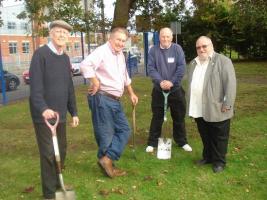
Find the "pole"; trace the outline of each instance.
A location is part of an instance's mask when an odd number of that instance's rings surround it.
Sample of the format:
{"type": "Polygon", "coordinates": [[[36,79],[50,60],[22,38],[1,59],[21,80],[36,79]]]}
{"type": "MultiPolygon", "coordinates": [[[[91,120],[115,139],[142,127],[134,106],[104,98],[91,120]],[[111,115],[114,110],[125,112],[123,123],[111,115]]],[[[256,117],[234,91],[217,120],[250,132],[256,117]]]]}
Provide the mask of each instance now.
{"type": "Polygon", "coordinates": [[[82,55],[83,60],[84,58],[84,45],[83,36],[83,32],[81,32],[81,41],[82,55]]]}
{"type": "Polygon", "coordinates": [[[85,21],[86,27],[86,31],[88,39],[87,38],[88,42],[88,56],[90,53],[90,35],[88,21],[88,4],[87,0],[84,0],[84,5],[85,13],[85,17],[86,23],[85,21]]]}
{"type": "Polygon", "coordinates": [[[144,40],[144,61],[145,73],[147,77],[148,75],[147,67],[148,53],[148,49],[149,51],[148,47],[149,49],[148,44],[148,32],[144,32],[143,34],[144,40]]]}
{"type": "MultiPolygon", "coordinates": [[[[83,36],[83,32],[81,32],[81,43],[82,53],[82,57],[83,61],[85,57],[84,54],[84,45],[83,36]]],[[[84,77],[84,85],[86,85],[86,80],[84,77]]]]}
{"type": "Polygon", "coordinates": [[[178,24],[176,22],[175,24],[175,28],[176,32],[175,30],[176,40],[176,44],[178,44],[177,38],[178,40],[177,35],[178,35],[177,28],[178,24]]]}
{"type": "Polygon", "coordinates": [[[1,42],[0,45],[0,77],[1,83],[2,89],[1,87],[3,99],[2,103],[3,105],[7,104],[6,90],[6,86],[4,76],[4,74],[2,60],[1,46],[1,42]]]}
{"type": "Polygon", "coordinates": [[[102,20],[101,25],[101,30],[103,39],[103,43],[105,43],[106,39],[105,26],[105,14],[104,10],[105,6],[104,7],[104,3],[103,1],[105,0],[100,0],[101,15],[101,22],[102,20]]]}

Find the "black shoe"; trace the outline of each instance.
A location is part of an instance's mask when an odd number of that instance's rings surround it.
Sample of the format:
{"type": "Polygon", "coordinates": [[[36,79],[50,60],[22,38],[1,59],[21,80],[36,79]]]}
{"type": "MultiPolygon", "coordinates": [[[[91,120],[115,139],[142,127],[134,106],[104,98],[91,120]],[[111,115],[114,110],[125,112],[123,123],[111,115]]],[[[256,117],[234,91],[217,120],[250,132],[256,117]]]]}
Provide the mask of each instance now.
{"type": "Polygon", "coordinates": [[[224,165],[213,165],[213,167],[212,168],[214,173],[219,173],[223,171],[225,167],[224,165]]]}
{"type": "Polygon", "coordinates": [[[205,159],[201,159],[201,160],[196,161],[196,163],[199,167],[200,166],[207,164],[210,164],[211,162],[205,159]]]}

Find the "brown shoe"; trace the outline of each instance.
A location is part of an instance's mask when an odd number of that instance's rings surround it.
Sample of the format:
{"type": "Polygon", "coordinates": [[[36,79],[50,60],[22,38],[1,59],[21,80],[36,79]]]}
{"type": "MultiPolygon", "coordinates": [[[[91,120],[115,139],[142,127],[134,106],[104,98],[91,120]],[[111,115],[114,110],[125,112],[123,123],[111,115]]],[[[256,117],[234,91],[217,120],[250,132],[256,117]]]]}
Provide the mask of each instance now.
{"type": "Polygon", "coordinates": [[[114,167],[113,170],[114,176],[123,176],[127,175],[127,172],[118,168],[114,167]]]}
{"type": "Polygon", "coordinates": [[[114,176],[114,173],[113,168],[112,161],[109,157],[105,156],[103,156],[103,157],[98,160],[100,161],[98,161],[100,165],[105,171],[107,175],[111,178],[115,177],[114,176]]]}

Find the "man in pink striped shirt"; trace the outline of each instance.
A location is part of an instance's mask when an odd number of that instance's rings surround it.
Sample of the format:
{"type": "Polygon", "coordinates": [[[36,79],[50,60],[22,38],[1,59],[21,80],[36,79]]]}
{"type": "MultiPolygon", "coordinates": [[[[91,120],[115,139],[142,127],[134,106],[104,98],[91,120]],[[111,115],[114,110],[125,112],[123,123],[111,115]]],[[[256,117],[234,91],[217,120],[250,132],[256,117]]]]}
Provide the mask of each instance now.
{"type": "Polygon", "coordinates": [[[128,141],[131,131],[120,101],[120,98],[123,94],[125,86],[126,87],[133,105],[138,104],[138,98],[135,94],[131,86],[131,80],[126,69],[125,58],[122,52],[128,36],[128,31],[124,28],[119,27],[112,30],[109,41],[96,49],[81,63],[81,70],[84,77],[90,80],[90,87],[88,91],[88,102],[92,115],[92,119],[96,141],[98,145],[98,151],[97,155],[98,159],[98,163],[105,171],[108,176],[112,178],[118,176],[126,175],[126,172],[115,167],[112,161],[119,160],[120,157],[128,141]]]}

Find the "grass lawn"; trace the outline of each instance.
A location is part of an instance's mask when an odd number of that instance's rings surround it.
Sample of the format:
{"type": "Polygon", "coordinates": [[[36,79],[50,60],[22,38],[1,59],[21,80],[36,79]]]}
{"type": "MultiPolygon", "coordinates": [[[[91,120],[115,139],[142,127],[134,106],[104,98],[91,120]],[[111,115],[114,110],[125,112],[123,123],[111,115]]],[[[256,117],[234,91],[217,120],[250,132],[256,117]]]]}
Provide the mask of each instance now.
{"type": "MultiPolygon", "coordinates": [[[[172,158],[168,160],[158,160],[155,155],[145,153],[145,146],[151,117],[150,106],[151,80],[144,77],[134,77],[133,84],[140,101],[136,109],[137,123],[136,148],[135,154],[138,160],[134,160],[134,154],[130,141],[121,159],[115,164],[128,171],[128,176],[111,179],[103,175],[97,164],[96,153],[97,148],[93,134],[91,120],[86,98],[86,86],[79,86],[76,91],[79,114],[81,125],[77,128],[68,128],[68,151],[64,176],[65,182],[74,186],[78,200],[104,199],[119,200],[203,200],[215,199],[236,200],[267,199],[267,122],[267,62],[244,62],[235,64],[238,83],[238,88],[236,104],[236,114],[231,123],[230,141],[227,155],[228,161],[226,169],[223,173],[215,174],[211,171],[211,166],[197,167],[193,162],[201,157],[202,147],[201,141],[194,122],[187,117],[186,122],[189,143],[193,148],[193,152],[189,153],[185,152],[176,146],[172,145],[172,158]]],[[[21,199],[32,200],[41,199],[41,190],[39,170],[39,157],[34,132],[29,113],[28,100],[23,100],[0,108],[0,200],[17,200],[21,199]]],[[[132,108],[126,95],[122,100],[130,123],[132,108]]]]}

